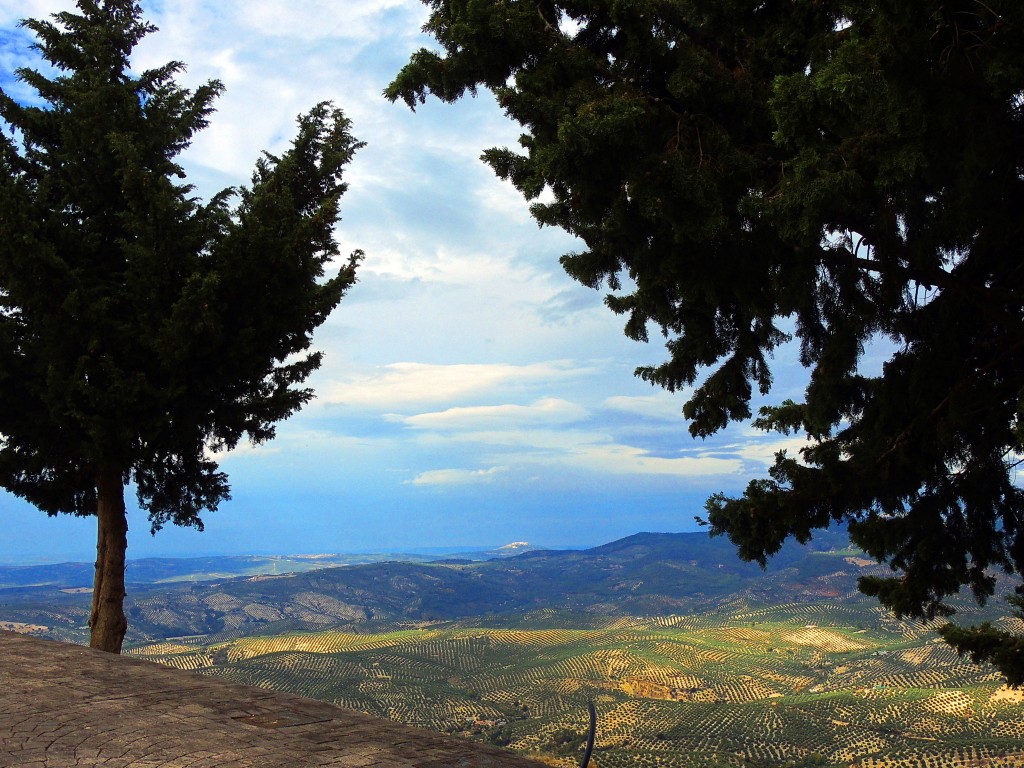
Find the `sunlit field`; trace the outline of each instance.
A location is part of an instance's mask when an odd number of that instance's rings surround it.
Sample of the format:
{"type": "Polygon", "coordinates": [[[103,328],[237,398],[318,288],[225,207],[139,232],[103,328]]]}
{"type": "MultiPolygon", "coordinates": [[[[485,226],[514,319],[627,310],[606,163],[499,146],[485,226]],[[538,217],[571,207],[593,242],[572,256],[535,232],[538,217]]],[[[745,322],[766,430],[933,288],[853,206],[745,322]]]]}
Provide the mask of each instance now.
{"type": "Polygon", "coordinates": [[[415,725],[457,734],[539,756],[557,765],[576,766],[587,719],[586,702],[593,698],[600,713],[594,764],[603,768],[645,766],[686,767],[766,765],[858,765],[867,768],[919,768],[1024,765],[1024,697],[1004,688],[994,671],[961,661],[928,627],[900,621],[869,605],[793,604],[755,610],[648,618],[574,616],[545,610],[524,616],[515,628],[490,625],[496,620],[378,626],[373,632],[329,631],[231,639],[208,645],[200,638],[142,646],[131,651],[133,655],[243,683],[301,694],[415,725]]]}

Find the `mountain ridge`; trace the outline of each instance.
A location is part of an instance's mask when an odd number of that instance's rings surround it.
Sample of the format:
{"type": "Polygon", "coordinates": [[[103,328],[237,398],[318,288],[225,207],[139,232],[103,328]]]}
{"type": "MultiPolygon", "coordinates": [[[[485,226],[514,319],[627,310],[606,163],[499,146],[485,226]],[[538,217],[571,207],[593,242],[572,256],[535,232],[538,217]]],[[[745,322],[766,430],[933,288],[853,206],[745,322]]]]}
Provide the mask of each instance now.
{"type": "MultiPolygon", "coordinates": [[[[582,614],[665,615],[706,610],[723,599],[741,599],[753,604],[806,601],[812,599],[848,600],[863,599],[856,591],[857,577],[879,568],[868,561],[847,556],[849,544],[844,531],[825,531],[809,546],[788,543],[766,568],[739,560],[730,542],[702,533],[640,533],[585,550],[534,550],[483,561],[387,561],[330,567],[279,575],[255,574],[206,580],[132,585],[126,604],[132,642],[187,635],[233,636],[265,632],[312,630],[344,625],[354,628],[371,621],[447,621],[469,616],[519,614],[544,609],[582,614]]],[[[6,605],[0,608],[0,620],[47,626],[57,623],[67,632],[84,624],[88,596],[52,586],[3,590],[6,605]]]]}

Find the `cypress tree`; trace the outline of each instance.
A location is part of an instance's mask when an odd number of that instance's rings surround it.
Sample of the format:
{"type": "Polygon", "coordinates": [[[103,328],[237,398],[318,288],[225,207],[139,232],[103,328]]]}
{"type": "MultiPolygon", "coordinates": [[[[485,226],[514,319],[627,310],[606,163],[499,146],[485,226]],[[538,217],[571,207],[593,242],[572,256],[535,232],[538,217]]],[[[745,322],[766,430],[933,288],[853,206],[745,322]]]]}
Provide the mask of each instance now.
{"type": "Polygon", "coordinates": [[[21,68],[15,74],[39,95],[35,103],[21,103],[0,91],[0,116],[9,128],[0,138],[0,485],[48,513],[97,517],[97,561],[90,622],[92,647],[119,653],[127,625],[123,609],[127,520],[124,488],[132,482],[154,533],[166,523],[202,528],[201,514],[229,498],[229,485],[212,454],[235,446],[245,437],[257,444],[274,437],[275,423],[298,410],[313,394],[300,384],[320,365],[321,354],[309,351],[313,334],[355,280],[356,252],[327,280],[324,270],[339,252],[332,236],[343,191],[342,169],[359,147],[342,112],[323,103],[299,119],[297,138],[281,156],[263,155],[247,187],[224,190],[205,203],[198,200],[175,159],[206,124],[222,85],[214,80],[191,92],[175,84],[181,62],[135,74],[128,58],[139,41],[154,30],[131,0],[78,0],[78,11],[22,22],[36,37],[35,47],[56,74],[21,68]]]}
{"type": "MultiPolygon", "coordinates": [[[[927,618],[952,614],[949,598],[966,587],[982,602],[994,593],[997,570],[1011,574],[1024,599],[1024,497],[1017,476],[1024,434],[1024,291],[1024,5],[1016,0],[818,0],[812,3],[731,0],[426,0],[432,11],[426,26],[442,49],[417,51],[385,92],[414,108],[430,94],[449,102],[484,86],[524,129],[520,150],[492,149],[483,158],[532,201],[536,220],[577,234],[586,247],[561,259],[567,273],[590,287],[610,286],[607,306],[626,317],[625,334],[641,341],[656,327],[667,339],[668,360],[636,371],[644,380],[674,390],[697,385],[683,408],[692,435],[702,438],[751,415],[753,390],[770,391],[772,351],[795,337],[811,378],[802,400],[763,409],[754,423],[764,429],[805,435],[811,443],[798,456],[780,454],[766,478],[755,479],[740,497],[713,496],[706,507],[712,533],[729,535],[742,557],[763,562],[790,536],[805,542],[815,529],[844,522],[854,543],[895,570],[893,577],[862,579],[861,588],[900,615],[927,618]],[[881,372],[864,370],[863,350],[881,339],[892,351],[881,372]]],[[[994,662],[1012,683],[1024,682],[1022,640],[988,626],[966,629],[949,625],[943,634],[960,652],[994,662]]]]}

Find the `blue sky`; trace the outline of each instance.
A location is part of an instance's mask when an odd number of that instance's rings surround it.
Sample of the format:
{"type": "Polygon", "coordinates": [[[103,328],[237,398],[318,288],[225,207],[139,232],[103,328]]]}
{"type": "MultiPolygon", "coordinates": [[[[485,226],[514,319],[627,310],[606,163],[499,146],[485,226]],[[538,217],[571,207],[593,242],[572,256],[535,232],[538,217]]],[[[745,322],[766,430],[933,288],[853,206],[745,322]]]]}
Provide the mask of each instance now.
{"type": "MultiPolygon", "coordinates": [[[[478,159],[487,147],[514,145],[520,132],[485,92],[452,106],[430,101],[415,113],[386,101],[380,94],[413,50],[432,43],[419,32],[428,15],[419,0],[246,0],[143,0],[147,18],[161,28],[138,48],[132,64],[140,70],[177,59],[189,65],[180,82],[190,88],[215,77],[227,86],[210,125],[181,159],[202,194],[246,182],[261,150],[281,151],[294,134],[294,118],[323,99],[335,102],[353,122],[353,134],[367,143],[349,167],[338,235],[343,254],[360,247],[367,253],[357,283],[315,338],[325,363],[310,381],[318,398],[279,428],[277,440],[259,447],[244,446],[220,459],[231,480],[234,499],[206,518],[205,533],[168,528],[151,538],[144,515],[130,512],[129,557],[252,552],[277,553],[414,550],[419,547],[493,545],[522,540],[545,545],[594,545],[640,531],[690,531],[707,495],[716,491],[738,491],[754,476],[763,475],[776,450],[802,443],[736,424],[708,441],[692,441],[680,412],[686,394],[671,395],[633,378],[635,366],[660,362],[665,354],[656,332],[648,345],[627,340],[620,320],[602,306],[603,293],[580,286],[562,272],[557,257],[580,246],[564,232],[536,227],[522,198],[478,159]]],[[[0,562],[90,560],[96,550],[92,520],[50,519],[12,496],[0,494],[0,562]]],[[[0,0],[0,85],[18,99],[28,95],[10,74],[15,67],[34,63],[17,20],[74,8],[64,0],[0,0]]],[[[776,355],[774,400],[801,396],[804,375],[788,347],[776,355]]]]}

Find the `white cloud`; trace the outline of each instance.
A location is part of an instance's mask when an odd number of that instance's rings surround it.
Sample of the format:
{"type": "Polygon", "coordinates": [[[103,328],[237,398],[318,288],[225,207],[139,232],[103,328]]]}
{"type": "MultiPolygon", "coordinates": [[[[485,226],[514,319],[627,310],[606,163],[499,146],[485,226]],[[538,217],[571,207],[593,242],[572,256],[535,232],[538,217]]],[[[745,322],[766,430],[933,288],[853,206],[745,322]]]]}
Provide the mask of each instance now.
{"type": "Polygon", "coordinates": [[[412,416],[394,416],[390,418],[416,428],[439,430],[474,430],[505,429],[534,424],[546,425],[567,424],[580,421],[587,417],[587,410],[562,398],[541,398],[528,406],[510,404],[490,406],[455,407],[439,412],[425,413],[412,416]]]}
{"type": "Polygon", "coordinates": [[[443,402],[482,394],[504,386],[533,384],[563,379],[579,374],[583,369],[577,368],[572,361],[550,361],[523,365],[501,364],[462,364],[446,365],[405,362],[399,362],[381,366],[375,375],[356,377],[346,381],[333,381],[321,386],[318,391],[319,401],[326,403],[372,406],[387,408],[416,403],[443,402]]]}
{"type": "Polygon", "coordinates": [[[408,242],[405,247],[373,247],[363,266],[363,274],[380,274],[408,280],[420,280],[451,285],[477,285],[501,279],[507,289],[509,282],[526,283],[534,277],[534,271],[511,265],[508,254],[468,252],[442,247],[427,251],[408,242]]]}
{"type": "Polygon", "coordinates": [[[37,19],[47,19],[52,14],[63,11],[74,10],[76,4],[71,0],[0,0],[0,25],[7,26],[12,26],[24,19],[32,18],[37,19]]]}
{"type": "MultiPolygon", "coordinates": [[[[388,104],[380,93],[409,53],[426,42],[420,30],[429,11],[417,0],[347,0],[342,4],[327,0],[253,0],[243,3],[226,3],[221,0],[178,0],[144,8],[146,18],[160,28],[144,40],[133,54],[133,66],[142,70],[173,60],[185,61],[189,69],[177,79],[191,89],[213,77],[222,81],[227,89],[217,102],[210,126],[198,136],[183,157],[194,178],[213,173],[216,180],[200,187],[203,194],[246,181],[261,150],[280,151],[295,134],[294,118],[322,100],[332,100],[354,121],[357,137],[387,144],[398,165],[406,165],[405,156],[422,150],[421,142],[410,142],[407,129],[389,127],[389,119],[399,114],[410,125],[413,121],[409,110],[388,104]]],[[[438,147],[444,146],[443,132],[427,126],[420,133],[431,136],[438,147]]],[[[58,0],[36,0],[39,6],[56,5],[58,0]]]]}
{"type": "Polygon", "coordinates": [[[506,471],[506,467],[492,467],[484,470],[450,469],[433,470],[422,472],[406,483],[419,486],[440,485],[463,485],[477,483],[490,482],[497,474],[506,471]]]}
{"type": "Polygon", "coordinates": [[[711,475],[727,475],[741,473],[745,464],[738,459],[716,457],[703,454],[688,456],[665,457],[653,455],[643,449],[621,444],[588,445],[565,459],[565,463],[596,472],[611,474],[646,475],[670,475],[680,477],[702,478],[711,475]]]}
{"type": "Polygon", "coordinates": [[[277,436],[270,442],[255,445],[244,439],[231,451],[207,452],[208,457],[221,463],[232,460],[245,460],[252,456],[263,458],[276,455],[282,460],[291,460],[303,454],[314,454],[318,456],[332,456],[342,461],[344,456],[365,455],[373,451],[392,450],[392,441],[386,438],[348,435],[321,429],[304,428],[293,422],[287,422],[279,428],[277,436]]]}
{"type": "Polygon", "coordinates": [[[525,460],[530,455],[535,457],[543,456],[547,459],[558,454],[569,454],[579,450],[583,446],[598,444],[607,444],[613,442],[612,437],[606,433],[594,430],[569,429],[517,428],[504,427],[500,429],[486,430],[475,430],[426,433],[420,441],[434,444],[447,444],[460,443],[495,446],[503,449],[517,449],[524,452],[515,454],[525,460]]]}
{"type": "Polygon", "coordinates": [[[387,9],[412,5],[406,0],[347,0],[343,3],[338,3],[333,0],[303,0],[289,4],[287,12],[282,12],[280,0],[248,0],[237,5],[237,18],[242,26],[259,35],[306,42],[327,39],[347,38],[363,42],[379,38],[385,30],[382,17],[387,9]]]}
{"type": "Polygon", "coordinates": [[[457,414],[451,421],[441,420],[432,427],[436,430],[416,439],[421,443],[443,453],[453,452],[461,445],[485,462],[498,463],[536,474],[537,468],[567,467],[603,475],[658,475],[695,478],[738,474],[748,467],[748,462],[736,452],[730,454],[705,451],[678,451],[671,455],[660,455],[650,450],[616,441],[610,434],[596,430],[531,428],[527,425],[497,424],[493,430],[459,431],[459,427],[469,426],[472,420],[459,418],[457,414]]]}
{"type": "Polygon", "coordinates": [[[531,221],[529,213],[529,205],[520,192],[509,182],[503,182],[499,184],[490,184],[480,185],[476,191],[475,196],[479,203],[490,212],[498,214],[507,219],[525,222],[531,221]]]}
{"type": "Polygon", "coordinates": [[[682,405],[686,398],[684,394],[659,391],[654,394],[646,396],[615,396],[605,399],[603,404],[609,409],[641,416],[649,418],[680,422],[682,405]]]}
{"type": "Polygon", "coordinates": [[[790,458],[800,459],[800,449],[813,445],[813,441],[803,437],[787,437],[767,436],[760,435],[745,442],[725,445],[717,450],[722,453],[733,453],[747,460],[761,463],[768,467],[774,463],[776,453],[785,450],[790,458]]]}

